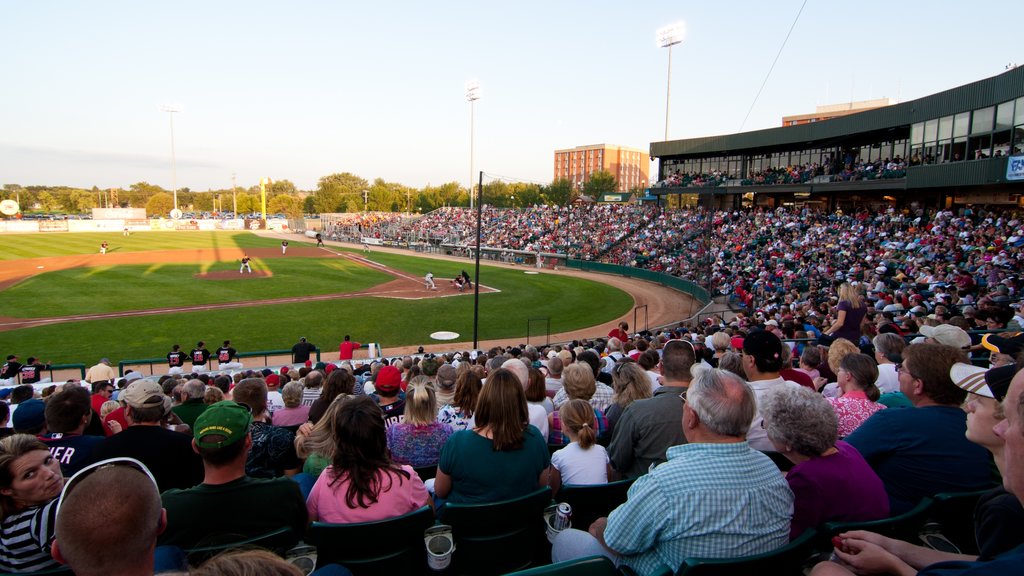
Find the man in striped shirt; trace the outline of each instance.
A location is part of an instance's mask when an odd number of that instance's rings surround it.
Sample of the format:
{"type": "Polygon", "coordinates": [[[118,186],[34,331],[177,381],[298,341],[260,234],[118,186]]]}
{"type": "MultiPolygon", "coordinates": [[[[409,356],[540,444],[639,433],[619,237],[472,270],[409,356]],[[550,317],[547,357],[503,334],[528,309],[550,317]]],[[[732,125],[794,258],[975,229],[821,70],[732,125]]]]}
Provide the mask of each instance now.
{"type": "Polygon", "coordinates": [[[652,574],[667,567],[675,573],[687,557],[732,558],[768,552],[787,544],[793,508],[793,495],[784,478],[768,457],[750,448],[745,437],[756,410],[755,398],[749,387],[736,376],[722,370],[705,369],[693,379],[683,399],[682,427],[688,443],[667,449],[668,460],[637,480],[628,491],[628,499],[607,517],[598,519],[587,531],[568,529],[559,534],[553,542],[552,560],[556,562],[597,554],[602,554],[631,567],[640,575],[652,574]]]}

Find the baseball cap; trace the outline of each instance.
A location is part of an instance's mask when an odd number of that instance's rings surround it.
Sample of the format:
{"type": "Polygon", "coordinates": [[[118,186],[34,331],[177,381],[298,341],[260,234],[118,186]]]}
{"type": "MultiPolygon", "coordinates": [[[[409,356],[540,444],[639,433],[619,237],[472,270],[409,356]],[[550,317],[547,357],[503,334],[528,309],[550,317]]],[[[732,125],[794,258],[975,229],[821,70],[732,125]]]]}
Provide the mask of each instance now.
{"type": "Polygon", "coordinates": [[[265,381],[268,386],[276,386],[280,384],[280,376],[277,374],[271,374],[265,377],[265,381]]]}
{"type": "Polygon", "coordinates": [[[1012,364],[990,369],[979,367],[969,364],[957,362],[950,368],[950,378],[957,386],[971,393],[995,399],[1001,402],[1005,397],[1011,382],[1018,370],[1016,365],[1012,364]]]}
{"type": "Polygon", "coordinates": [[[1004,333],[1004,335],[988,334],[983,335],[981,342],[984,347],[994,353],[1016,356],[1024,347],[1024,333],[1016,332],[1018,333],[1004,333]]]}
{"type": "Polygon", "coordinates": [[[12,426],[16,431],[25,430],[32,430],[41,427],[45,422],[45,401],[38,399],[30,399],[19,403],[12,417],[12,426]]]}
{"type": "Polygon", "coordinates": [[[222,448],[233,444],[247,435],[252,421],[251,409],[247,406],[230,400],[224,400],[211,405],[196,419],[194,429],[194,439],[197,447],[214,449],[222,448]],[[224,436],[224,440],[217,442],[208,442],[203,439],[212,435],[224,436]]]}
{"type": "Polygon", "coordinates": [[[942,324],[938,326],[922,326],[919,331],[924,336],[937,341],[938,343],[948,345],[960,349],[970,346],[971,344],[970,336],[962,329],[956,326],[949,324],[942,324]]]}
{"type": "Polygon", "coordinates": [[[733,336],[730,341],[731,347],[738,350],[743,350],[744,338],[740,336],[733,336]]]}
{"type": "Polygon", "coordinates": [[[392,366],[383,366],[379,371],[373,384],[375,389],[380,392],[388,393],[399,389],[401,382],[401,375],[398,369],[392,366]]]}
{"type": "Polygon", "coordinates": [[[131,407],[137,409],[153,408],[163,406],[165,413],[170,409],[171,399],[164,394],[161,386],[155,382],[150,380],[136,380],[127,386],[124,391],[119,396],[131,407]]]}
{"type": "Polygon", "coordinates": [[[0,389],[0,399],[5,399],[11,396],[11,395],[13,391],[13,387],[10,387],[6,388],[0,389]]]}

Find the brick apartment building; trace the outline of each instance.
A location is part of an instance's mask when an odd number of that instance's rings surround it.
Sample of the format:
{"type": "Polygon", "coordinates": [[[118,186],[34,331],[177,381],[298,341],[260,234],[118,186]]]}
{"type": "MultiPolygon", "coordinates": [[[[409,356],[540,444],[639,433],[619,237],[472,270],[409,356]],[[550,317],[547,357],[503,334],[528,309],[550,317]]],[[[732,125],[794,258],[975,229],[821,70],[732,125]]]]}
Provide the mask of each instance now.
{"type": "Polygon", "coordinates": [[[554,154],[554,180],[566,179],[579,190],[595,171],[605,171],[613,175],[617,183],[617,191],[626,192],[635,189],[646,189],[649,183],[650,154],[646,151],[628,147],[604,144],[596,144],[568,149],[556,150],[554,154]]]}

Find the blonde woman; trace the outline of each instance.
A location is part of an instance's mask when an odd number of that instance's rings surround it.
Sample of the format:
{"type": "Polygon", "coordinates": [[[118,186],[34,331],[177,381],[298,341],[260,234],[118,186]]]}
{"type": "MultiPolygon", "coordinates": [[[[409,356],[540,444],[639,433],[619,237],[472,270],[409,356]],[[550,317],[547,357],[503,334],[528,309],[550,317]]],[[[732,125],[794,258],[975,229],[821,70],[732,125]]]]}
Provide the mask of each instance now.
{"type": "Polygon", "coordinates": [[[429,377],[421,375],[413,378],[406,389],[406,402],[404,410],[404,421],[389,427],[387,431],[387,443],[394,461],[399,464],[408,464],[414,467],[423,467],[437,464],[442,446],[454,432],[452,426],[436,421],[437,409],[436,394],[429,377]]]}
{"type": "Polygon", "coordinates": [[[861,337],[861,325],[865,317],[867,309],[858,289],[849,283],[843,283],[838,289],[839,302],[836,308],[836,321],[823,334],[836,339],[843,338],[857,345],[861,337]]]}
{"type": "Polygon", "coordinates": [[[608,422],[608,435],[612,434],[616,422],[626,408],[635,401],[653,397],[648,375],[638,363],[629,361],[616,364],[612,371],[614,396],[612,403],[609,407],[606,415],[608,422]]]}

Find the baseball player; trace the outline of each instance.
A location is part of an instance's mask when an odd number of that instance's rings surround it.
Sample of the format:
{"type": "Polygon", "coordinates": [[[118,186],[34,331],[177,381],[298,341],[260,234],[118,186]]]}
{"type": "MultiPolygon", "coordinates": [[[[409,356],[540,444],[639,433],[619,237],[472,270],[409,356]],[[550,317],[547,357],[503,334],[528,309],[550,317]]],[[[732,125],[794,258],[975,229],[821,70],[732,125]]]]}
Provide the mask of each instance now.
{"type": "Polygon", "coordinates": [[[316,235],[317,247],[322,247],[324,246],[322,234],[318,233],[316,235]]]}
{"type": "Polygon", "coordinates": [[[101,243],[100,248],[100,254],[105,254],[107,250],[109,244],[105,241],[101,243]]]}
{"type": "Polygon", "coordinates": [[[282,255],[285,255],[288,247],[288,241],[282,241],[281,245],[282,255]]]}
{"type": "Polygon", "coordinates": [[[176,344],[172,346],[172,351],[166,355],[170,374],[177,374],[181,373],[184,362],[185,354],[180,349],[180,345],[176,344]]]}
{"type": "Polygon", "coordinates": [[[424,278],[425,283],[425,287],[429,290],[435,290],[437,289],[433,279],[434,275],[428,271],[424,278]]]}
{"type": "Polygon", "coordinates": [[[222,347],[218,348],[216,351],[216,355],[220,369],[242,367],[241,363],[237,361],[237,350],[231,346],[230,340],[225,340],[222,347]]]}
{"type": "Polygon", "coordinates": [[[250,262],[251,258],[246,255],[245,254],[241,260],[241,263],[239,273],[241,274],[245,272],[252,273],[250,262]]]}
{"type": "Polygon", "coordinates": [[[210,353],[203,341],[199,341],[196,347],[190,351],[189,356],[190,356],[194,371],[206,371],[206,365],[210,357],[210,353]]]}

